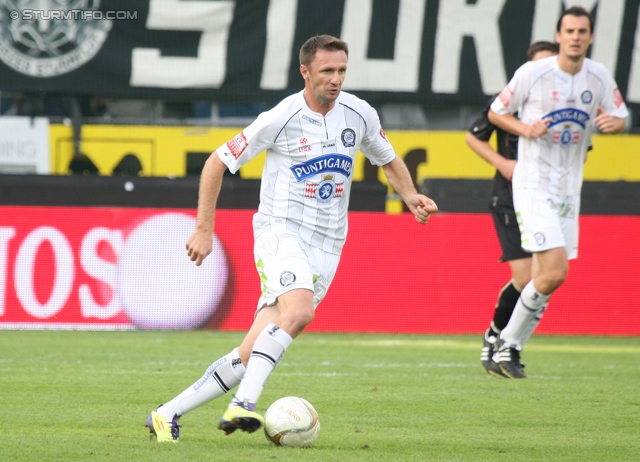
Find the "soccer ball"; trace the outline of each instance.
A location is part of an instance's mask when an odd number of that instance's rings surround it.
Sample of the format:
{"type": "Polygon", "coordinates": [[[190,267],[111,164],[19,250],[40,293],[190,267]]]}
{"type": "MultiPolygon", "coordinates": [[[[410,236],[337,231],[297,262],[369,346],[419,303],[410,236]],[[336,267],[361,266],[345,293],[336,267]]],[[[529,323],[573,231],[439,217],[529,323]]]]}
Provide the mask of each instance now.
{"type": "Polygon", "coordinates": [[[310,403],[303,398],[292,396],[277,399],[266,411],[264,417],[265,422],[264,426],[265,436],[272,444],[277,446],[300,447],[307,447],[312,445],[318,437],[320,429],[320,423],[318,413],[310,403]]]}

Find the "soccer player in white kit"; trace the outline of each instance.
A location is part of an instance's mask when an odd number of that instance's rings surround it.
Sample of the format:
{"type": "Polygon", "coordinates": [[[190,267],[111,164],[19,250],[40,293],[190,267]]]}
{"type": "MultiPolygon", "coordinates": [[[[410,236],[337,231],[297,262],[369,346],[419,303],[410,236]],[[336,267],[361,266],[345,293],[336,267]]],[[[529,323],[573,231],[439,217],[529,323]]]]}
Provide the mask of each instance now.
{"type": "Polygon", "coordinates": [[[381,167],[392,187],[400,194],[418,223],[425,224],[438,207],[430,198],[417,193],[404,162],[395,154],[382,129],[376,111],[364,101],[340,90],[347,71],[348,48],[346,43],[332,36],[324,35],[310,38],[302,47],[300,53],[300,70],[305,83],[304,90],[288,97],[214,152],[207,161],[201,176],[196,229],[186,243],[188,256],[197,266],[211,253],[215,210],[224,172],[227,168],[233,173],[261,152],[267,150],[262,178],[259,208],[253,219],[255,260],[262,287],[253,324],[239,347],[213,363],[200,379],[172,400],[152,411],[145,424],[159,442],[178,441],[181,416],[240,385],[218,426],[227,434],[238,429],[252,433],[263,425],[263,417],[255,411],[257,401],[269,376],[294,338],[312,321],[316,307],[324,297],[334,277],[347,232],[347,211],[356,153],[360,149],[372,163],[381,167]]]}
{"type": "MultiPolygon", "coordinates": [[[[500,262],[508,262],[511,272],[511,278],[500,290],[491,323],[483,335],[483,344],[480,357],[483,366],[488,374],[499,377],[506,377],[494,359],[495,345],[498,335],[507,325],[522,290],[531,279],[531,266],[532,254],[523,250],[521,246],[520,232],[513,204],[513,191],[511,180],[517,159],[518,137],[494,126],[488,119],[488,112],[494,98],[487,105],[474,121],[466,136],[467,143],[475,153],[496,168],[491,190],[492,199],[490,207],[502,251],[500,262]],[[497,151],[493,149],[489,141],[495,131],[497,151]]],[[[528,48],[526,54],[530,62],[557,55],[558,47],[555,42],[537,41],[528,48]]],[[[532,332],[540,321],[540,316],[532,320],[530,327],[532,332]]]]}
{"type": "Polygon", "coordinates": [[[524,249],[533,253],[532,279],[522,291],[513,314],[498,340],[498,363],[505,375],[512,378],[525,378],[519,352],[531,332],[528,328],[532,319],[544,309],[551,295],[565,280],[569,267],[568,260],[578,258],[578,224],[583,167],[591,133],[595,126],[603,133],[618,133],[623,131],[628,110],[613,78],[603,65],[586,58],[587,51],[593,40],[593,21],[591,15],[581,7],[573,7],[564,11],[558,22],[556,36],[559,47],[559,55],[523,65],[492,105],[489,114],[491,122],[503,129],[519,135],[518,161],[513,174],[513,199],[521,235],[521,244],[524,249]],[[520,121],[512,115],[519,110],[520,121]]]}

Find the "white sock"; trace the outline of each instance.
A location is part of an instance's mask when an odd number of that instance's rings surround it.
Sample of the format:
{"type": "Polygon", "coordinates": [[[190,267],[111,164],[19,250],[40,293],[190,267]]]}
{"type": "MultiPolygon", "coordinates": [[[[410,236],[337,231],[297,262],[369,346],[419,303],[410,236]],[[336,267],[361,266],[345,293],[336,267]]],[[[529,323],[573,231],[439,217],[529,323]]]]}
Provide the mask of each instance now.
{"type": "Polygon", "coordinates": [[[524,331],[519,341],[520,346],[523,347],[529,339],[539,324],[546,309],[548,305],[548,301],[540,308],[524,331]]]}
{"type": "Polygon", "coordinates": [[[226,393],[239,384],[245,372],[245,368],[240,359],[237,348],[230,353],[214,362],[211,366],[209,366],[202,377],[196,382],[173,399],[159,408],[157,412],[168,420],[171,421],[176,414],[179,417],[204,404],[226,393]]]}
{"type": "Polygon", "coordinates": [[[274,324],[270,323],[263,330],[255,341],[251,355],[247,365],[245,376],[241,382],[234,399],[230,405],[231,406],[237,402],[255,405],[270,375],[277,364],[278,364],[287,348],[293,340],[291,336],[274,324]]]}
{"type": "Polygon", "coordinates": [[[550,295],[544,295],[537,291],[532,280],[523,289],[508,324],[502,331],[500,335],[501,339],[510,345],[521,349],[522,346],[520,342],[529,325],[539,311],[541,307],[545,305],[550,297],[550,295]]]}

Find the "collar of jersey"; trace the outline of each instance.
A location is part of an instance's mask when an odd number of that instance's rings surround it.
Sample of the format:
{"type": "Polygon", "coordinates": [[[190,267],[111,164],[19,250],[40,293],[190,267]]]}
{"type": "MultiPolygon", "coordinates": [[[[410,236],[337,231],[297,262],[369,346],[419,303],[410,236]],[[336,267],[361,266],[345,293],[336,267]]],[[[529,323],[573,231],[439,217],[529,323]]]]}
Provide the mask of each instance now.
{"type": "Polygon", "coordinates": [[[309,108],[304,97],[304,89],[299,92],[298,96],[301,104],[305,110],[314,115],[321,118],[325,118],[332,114],[338,105],[342,91],[340,93],[336,99],[334,105],[330,111],[326,115],[322,115],[322,114],[314,111],[309,108]]]}
{"type": "Polygon", "coordinates": [[[558,58],[557,56],[553,63],[554,68],[554,72],[568,81],[580,75],[584,72],[586,72],[586,68],[587,64],[586,65],[587,58],[584,59],[580,70],[577,74],[573,75],[561,69],[558,63],[558,58]]]}

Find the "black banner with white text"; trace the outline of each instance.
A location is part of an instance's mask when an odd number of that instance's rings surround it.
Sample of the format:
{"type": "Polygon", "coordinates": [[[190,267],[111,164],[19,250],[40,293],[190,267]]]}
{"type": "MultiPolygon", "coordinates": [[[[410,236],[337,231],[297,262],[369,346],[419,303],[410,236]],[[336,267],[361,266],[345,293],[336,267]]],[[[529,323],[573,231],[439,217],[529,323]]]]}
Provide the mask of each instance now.
{"type": "Polygon", "coordinates": [[[348,42],[350,48],[349,71],[343,88],[375,102],[398,101],[431,104],[481,104],[504,87],[515,70],[526,60],[525,53],[531,41],[554,40],[556,22],[564,6],[582,5],[595,15],[595,39],[589,56],[608,66],[628,103],[640,103],[640,0],[475,0],[241,0],[101,0],[30,0],[17,2],[0,2],[0,86],[1,90],[87,94],[112,97],[274,102],[303,87],[298,67],[298,49],[308,37],[318,34],[332,34],[348,42]]]}

